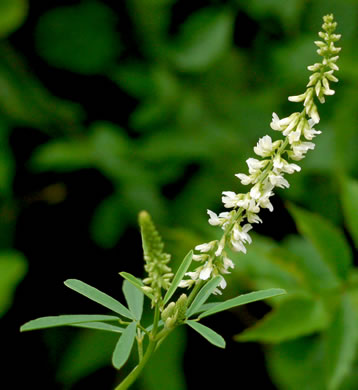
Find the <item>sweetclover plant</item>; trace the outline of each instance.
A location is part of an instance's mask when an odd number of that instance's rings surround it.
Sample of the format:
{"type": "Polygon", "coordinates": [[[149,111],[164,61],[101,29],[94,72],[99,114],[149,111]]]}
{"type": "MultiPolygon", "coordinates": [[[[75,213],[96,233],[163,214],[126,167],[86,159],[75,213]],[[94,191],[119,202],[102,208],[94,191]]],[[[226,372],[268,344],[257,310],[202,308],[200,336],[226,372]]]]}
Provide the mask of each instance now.
{"type": "Polygon", "coordinates": [[[47,328],[66,325],[107,331],[118,333],[119,338],[112,355],[112,361],[115,368],[119,369],[127,362],[136,341],[139,362],[115,389],[122,390],[129,388],[133,384],[152,355],[168,335],[178,326],[187,325],[217,347],[225,348],[225,340],[213,330],[202,324],[202,320],[206,317],[240,305],[277,296],[286,293],[283,289],[274,288],[252,292],[221,302],[206,303],[212,294],[221,294],[226,285],[225,275],[235,266],[229,256],[227,250],[246,253],[246,246],[251,243],[250,231],[253,224],[262,222],[259,213],[262,208],[273,209],[270,199],[274,194],[275,187],[284,188],[290,187],[285,175],[301,171],[301,167],[295,163],[302,160],[308,151],[314,149],[315,145],[311,140],[322,131],[314,129],[320,120],[316,103],[325,103],[325,97],[334,94],[329,83],[339,81],[333,74],[338,69],[337,62],[340,49],[334,45],[340,39],[340,35],[335,34],[336,24],[332,15],[326,15],[319,36],[321,40],[314,42],[318,48],[317,52],[323,59],[307,68],[312,72],[305,92],[299,95],[288,97],[289,101],[303,103],[303,109],[281,119],[274,112],[270,127],[283,135],[277,140],[273,140],[268,134],[260,138],[253,150],[257,157],[247,159],[248,174],[240,173],[236,175],[243,185],[252,187],[247,193],[223,192],[222,201],[225,208],[229,210],[218,215],[209,209],[209,225],[218,226],[224,231],[220,239],[198,245],[185,256],[177,271],[173,274],[170,264],[171,256],[164,252],[164,244],[149,214],[145,210],[138,214],[144,255],[146,278],[140,279],[126,272],[119,272],[124,279],[123,291],[127,306],[95,288],[79,280],[71,279],[64,282],[66,286],[109,309],[117,315],[64,315],[39,318],[28,322],[21,327],[21,331],[47,328]],[[142,319],[144,298],[148,298],[153,313],[151,324],[143,324],[142,319]],[[190,268],[193,261],[197,263],[197,267],[190,268]]]}

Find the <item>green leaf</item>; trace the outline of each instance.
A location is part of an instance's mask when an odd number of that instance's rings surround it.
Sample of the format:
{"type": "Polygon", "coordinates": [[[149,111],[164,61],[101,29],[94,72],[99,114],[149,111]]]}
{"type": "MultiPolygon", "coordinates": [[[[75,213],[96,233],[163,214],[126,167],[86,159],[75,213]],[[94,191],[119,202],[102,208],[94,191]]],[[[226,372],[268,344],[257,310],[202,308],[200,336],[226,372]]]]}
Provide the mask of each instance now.
{"type": "Polygon", "coordinates": [[[127,318],[134,319],[130,311],[123,305],[120,302],[106,294],[91,286],[79,280],[73,279],[68,280],[63,283],[68,287],[81,294],[92,300],[113,311],[127,318]]]}
{"type": "Polygon", "coordinates": [[[167,291],[167,292],[164,298],[163,304],[165,305],[169,300],[172,296],[176,290],[181,280],[183,279],[184,275],[187,271],[192,261],[193,251],[191,250],[185,257],[182,262],[174,277],[170,287],[167,291]]]}
{"type": "Polygon", "coordinates": [[[61,347],[64,351],[58,363],[56,375],[56,380],[61,384],[61,388],[66,389],[74,388],[76,383],[82,378],[90,377],[91,374],[103,368],[111,365],[111,354],[108,352],[111,351],[118,340],[118,333],[108,332],[94,332],[91,330],[83,329],[79,332],[75,332],[75,334],[69,341],[68,345],[63,346],[63,339],[50,332],[52,337],[55,338],[54,342],[61,347]]]}
{"type": "Polygon", "coordinates": [[[0,0],[0,37],[3,38],[7,36],[18,28],[24,21],[27,15],[28,7],[28,0],[0,0]]]}
{"type": "Polygon", "coordinates": [[[74,140],[59,140],[51,141],[38,147],[34,153],[31,160],[31,165],[37,170],[54,170],[62,172],[63,171],[71,171],[77,169],[88,168],[92,166],[91,146],[86,137],[80,141],[74,140]]]}
{"type": "Polygon", "coordinates": [[[316,247],[323,259],[329,266],[341,279],[345,280],[347,277],[348,271],[352,264],[352,255],[351,250],[342,232],[328,221],[320,216],[302,209],[296,206],[291,205],[289,209],[295,220],[299,231],[312,242],[312,245],[316,247]]]}
{"type": "Polygon", "coordinates": [[[345,221],[357,249],[358,249],[358,201],[357,203],[358,195],[358,181],[348,178],[342,179],[342,187],[341,194],[343,210],[345,221]]]}
{"type": "Polygon", "coordinates": [[[125,228],[128,221],[126,215],[123,211],[121,199],[118,194],[114,194],[104,199],[96,208],[91,223],[91,230],[92,236],[97,244],[105,248],[111,248],[115,246],[125,228]]]}
{"type": "Polygon", "coordinates": [[[324,354],[320,337],[308,336],[272,345],[267,349],[266,360],[270,376],[277,389],[292,390],[327,390],[325,382],[323,363],[324,354]]]}
{"type": "Polygon", "coordinates": [[[186,383],[182,365],[186,344],[186,327],[178,327],[175,332],[171,332],[167,338],[163,342],[164,346],[161,346],[149,360],[144,369],[142,374],[139,379],[141,383],[140,382],[139,388],[147,390],[156,390],[160,389],[181,390],[186,389],[186,383]]]}
{"type": "Polygon", "coordinates": [[[112,332],[117,333],[122,333],[124,329],[124,328],[101,322],[86,322],[82,323],[70,324],[71,326],[85,328],[99,330],[112,332]]]}
{"type": "Polygon", "coordinates": [[[309,297],[301,296],[295,296],[284,301],[276,308],[251,328],[246,329],[246,330],[234,338],[238,341],[255,341],[273,343],[278,343],[306,335],[324,329],[328,324],[330,318],[326,310],[322,301],[316,301],[309,297]]]}
{"type": "Polygon", "coordinates": [[[72,71],[87,74],[94,74],[105,70],[107,66],[113,62],[118,54],[120,48],[120,44],[116,29],[116,17],[110,8],[98,1],[91,1],[71,6],[55,7],[40,17],[37,27],[35,36],[37,49],[41,56],[52,65],[72,71]]]}
{"type": "Polygon", "coordinates": [[[225,348],[226,343],[222,336],[221,336],[217,333],[211,329],[195,321],[189,320],[188,319],[185,323],[187,324],[201,335],[211,343],[216,346],[217,346],[221,348],[225,348]]]}
{"type": "Polygon", "coordinates": [[[58,316],[54,316],[42,317],[28,322],[21,326],[20,331],[27,331],[46,328],[61,326],[72,325],[78,323],[84,323],[102,321],[118,321],[119,319],[118,317],[105,315],[60,315],[58,316]]]}
{"type": "Polygon", "coordinates": [[[137,278],[133,275],[129,273],[125,272],[120,272],[119,274],[125,279],[129,281],[134,286],[141,291],[147,296],[151,299],[154,299],[154,296],[151,294],[142,290],[143,285],[144,286],[141,280],[137,278]]]}
{"type": "Polygon", "coordinates": [[[25,259],[20,252],[12,251],[5,251],[0,253],[0,316],[4,314],[12,304],[13,295],[18,284],[23,278],[26,272],[27,268],[27,264],[25,259]]]}
{"type": "Polygon", "coordinates": [[[130,354],[136,335],[136,323],[132,322],[124,331],[122,335],[119,339],[114,350],[112,358],[112,362],[115,368],[120,369],[124,365],[128,358],[130,354]]]}
{"type": "Polygon", "coordinates": [[[326,380],[328,390],[334,390],[338,389],[343,380],[353,367],[354,359],[357,348],[358,340],[358,330],[357,326],[358,320],[354,307],[349,296],[345,294],[342,297],[338,311],[335,316],[334,320],[324,335],[324,345],[326,368],[326,380]]]}
{"type": "Polygon", "coordinates": [[[189,317],[197,311],[206,301],[218,285],[222,279],[222,277],[221,276],[217,276],[204,285],[196,296],[193,302],[189,308],[186,315],[189,317]]]}
{"type": "Polygon", "coordinates": [[[144,296],[143,291],[138,290],[133,284],[126,280],[125,280],[123,284],[123,292],[129,309],[134,316],[137,321],[140,321],[142,315],[143,309],[144,296]]]}
{"type": "Polygon", "coordinates": [[[199,316],[199,318],[203,318],[216,313],[227,310],[231,308],[239,306],[253,302],[269,298],[285,294],[287,292],[283,289],[271,288],[273,289],[262,290],[240,295],[240,296],[228,300],[217,304],[212,308],[206,311],[199,316]]]}
{"type": "Polygon", "coordinates": [[[201,71],[207,68],[223,56],[224,53],[229,50],[232,43],[232,37],[234,16],[230,9],[223,10],[208,7],[201,10],[190,16],[183,26],[179,39],[179,43],[173,55],[173,60],[176,66],[185,71],[201,71]]]}

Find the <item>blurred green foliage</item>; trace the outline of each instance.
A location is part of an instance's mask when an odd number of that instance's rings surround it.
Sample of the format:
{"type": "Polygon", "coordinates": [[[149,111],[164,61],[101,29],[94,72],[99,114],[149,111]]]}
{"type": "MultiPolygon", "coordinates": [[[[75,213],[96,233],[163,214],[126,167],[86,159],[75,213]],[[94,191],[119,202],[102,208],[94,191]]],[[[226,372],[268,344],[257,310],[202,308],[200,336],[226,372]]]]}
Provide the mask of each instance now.
{"type": "MultiPolygon", "coordinates": [[[[228,291],[281,287],[291,294],[281,299],[270,314],[237,337],[241,340],[267,343],[266,354],[267,367],[277,388],[285,390],[346,390],[358,387],[356,371],[358,288],[357,271],[353,263],[358,244],[358,155],[357,42],[358,2],[331,0],[232,0],[224,2],[205,2],[191,6],[180,0],[126,0],[121,13],[114,2],[88,0],[48,7],[32,17],[31,37],[34,57],[27,60],[13,37],[20,36],[33,2],[22,0],[0,0],[0,213],[1,217],[0,296],[2,315],[10,307],[15,288],[26,272],[24,256],[14,249],[14,232],[18,216],[25,207],[23,199],[14,194],[15,161],[10,140],[17,127],[32,128],[46,135],[46,141],[33,150],[27,162],[31,172],[65,173],[94,169],[111,183],[111,193],[97,204],[92,216],[90,230],[95,244],[108,250],[114,248],[129,228],[135,226],[138,212],[146,208],[161,226],[175,262],[196,244],[212,239],[218,233],[207,225],[206,208],[218,210],[221,190],[241,190],[234,173],[246,171],[245,160],[253,154],[252,149],[258,138],[268,134],[272,110],[285,117],[295,109],[286,97],[301,92],[308,76],[307,66],[317,60],[313,44],[324,14],[334,12],[342,34],[339,79],[336,94],[322,109],[316,148],[302,163],[302,172],[290,177],[290,188],[277,194],[288,207],[300,233],[286,235],[286,225],[280,225],[282,241],[256,235],[247,255],[237,257],[237,267],[230,280],[228,291]],[[71,84],[65,77],[90,77],[82,96],[97,94],[91,87],[91,75],[100,76],[121,91],[124,100],[116,102],[118,112],[127,111],[125,123],[115,123],[85,110],[81,105],[56,94],[33,70],[38,60],[52,71],[63,70],[61,82],[71,91],[71,84]],[[135,108],[129,106],[126,99],[135,101],[135,108]]],[[[75,336],[63,355],[57,379],[68,387],[106,364],[106,350],[113,350],[112,339],[97,339],[99,348],[88,350],[96,335],[87,329],[75,336]],[[81,355],[74,366],[72,357],[81,355]]],[[[185,336],[177,333],[143,377],[144,388],[185,388],[179,367],[185,336]],[[160,384],[156,375],[161,359],[165,359],[167,375],[160,384]]],[[[126,270],[123,262],[117,270],[126,270]]],[[[96,96],[99,106],[102,97],[96,96]]]]}

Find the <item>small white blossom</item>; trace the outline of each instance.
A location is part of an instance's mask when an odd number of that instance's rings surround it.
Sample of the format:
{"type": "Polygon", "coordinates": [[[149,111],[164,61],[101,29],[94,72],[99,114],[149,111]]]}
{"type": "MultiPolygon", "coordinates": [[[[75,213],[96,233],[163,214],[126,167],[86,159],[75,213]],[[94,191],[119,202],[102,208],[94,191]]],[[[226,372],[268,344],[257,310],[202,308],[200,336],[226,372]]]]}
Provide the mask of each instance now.
{"type": "Polygon", "coordinates": [[[288,182],[283,176],[274,174],[275,173],[270,173],[268,177],[271,184],[275,186],[276,187],[285,188],[289,188],[289,184],[288,182]]]}
{"type": "Polygon", "coordinates": [[[254,183],[255,179],[253,176],[249,176],[245,174],[241,173],[237,174],[234,175],[237,177],[238,177],[243,185],[248,185],[252,183],[254,183]]]}
{"type": "Polygon", "coordinates": [[[234,226],[233,231],[233,236],[235,240],[245,242],[251,243],[253,241],[252,240],[248,233],[246,233],[252,229],[252,225],[248,224],[245,224],[242,228],[237,222],[234,226]]]}
{"type": "Polygon", "coordinates": [[[210,241],[212,242],[202,244],[195,247],[196,250],[202,252],[200,253],[205,253],[209,252],[213,249],[217,242],[215,239],[214,241],[210,241]]]}
{"type": "Polygon", "coordinates": [[[260,138],[257,144],[254,148],[254,152],[258,155],[262,157],[268,157],[272,155],[275,150],[276,150],[280,143],[280,141],[278,141],[272,142],[272,140],[270,136],[267,135],[261,138],[260,138]]]}
{"type": "Polygon", "coordinates": [[[207,214],[208,213],[210,217],[208,223],[209,221],[209,224],[213,226],[220,225],[221,222],[219,217],[218,217],[216,213],[212,212],[211,210],[207,210],[207,214]]]}
{"type": "Polygon", "coordinates": [[[199,275],[199,278],[202,280],[207,280],[210,276],[213,270],[213,267],[211,262],[208,262],[204,264],[204,266],[201,271],[199,275]]]}

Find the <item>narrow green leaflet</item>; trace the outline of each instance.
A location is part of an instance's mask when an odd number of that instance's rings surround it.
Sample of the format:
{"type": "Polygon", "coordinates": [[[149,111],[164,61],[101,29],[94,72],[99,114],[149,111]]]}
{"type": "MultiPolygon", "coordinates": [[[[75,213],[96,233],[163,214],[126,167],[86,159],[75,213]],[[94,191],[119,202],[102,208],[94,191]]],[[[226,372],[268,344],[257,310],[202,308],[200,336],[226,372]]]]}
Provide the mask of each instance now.
{"type": "Polygon", "coordinates": [[[101,322],[86,322],[82,323],[70,324],[70,326],[85,328],[97,330],[107,331],[117,333],[122,333],[124,330],[124,328],[101,322]]]}
{"type": "Polygon", "coordinates": [[[187,317],[189,317],[197,311],[206,301],[218,285],[222,279],[222,277],[221,276],[217,276],[211,280],[206,284],[204,285],[195,298],[193,302],[189,308],[187,313],[187,317]]]}
{"type": "Polygon", "coordinates": [[[123,284],[123,292],[130,311],[134,316],[137,321],[140,321],[142,315],[143,309],[144,296],[143,292],[137,289],[133,284],[126,280],[125,280],[123,284]]]}
{"type": "Polygon", "coordinates": [[[187,71],[201,71],[206,69],[223,56],[229,49],[232,42],[232,36],[234,16],[230,10],[221,10],[216,7],[207,7],[191,15],[184,24],[179,37],[179,42],[178,46],[174,52],[173,59],[174,63],[181,69],[187,71]]]}
{"type": "Polygon", "coordinates": [[[57,316],[52,316],[42,317],[28,322],[21,326],[20,331],[27,331],[46,328],[61,326],[72,325],[78,323],[83,323],[103,321],[118,321],[118,317],[106,315],[61,315],[57,316]]]}
{"type": "Polygon", "coordinates": [[[273,288],[271,289],[261,290],[250,293],[244,294],[239,296],[217,304],[210,309],[202,313],[198,318],[203,318],[216,313],[227,310],[231,308],[253,302],[273,297],[285,294],[287,292],[282,289],[273,288]]]}
{"type": "Polygon", "coordinates": [[[153,295],[142,290],[143,285],[142,281],[131,274],[126,272],[120,272],[119,274],[125,279],[129,281],[131,283],[138,289],[151,299],[155,299],[153,295]]]}
{"type": "Polygon", "coordinates": [[[128,318],[133,319],[133,316],[129,310],[123,305],[118,301],[108,295],[89,285],[79,280],[73,279],[68,280],[63,283],[68,287],[81,294],[92,300],[113,311],[123,316],[128,318]]]}
{"type": "Polygon", "coordinates": [[[358,201],[357,203],[358,195],[358,181],[347,178],[342,181],[342,192],[341,194],[343,210],[345,221],[356,247],[358,250],[358,201]]]}
{"type": "Polygon", "coordinates": [[[350,298],[348,295],[342,295],[342,297],[338,310],[330,327],[324,335],[324,347],[326,368],[326,382],[328,390],[334,390],[338,389],[344,378],[353,368],[354,359],[358,343],[358,337],[357,316],[350,298]]]}
{"type": "Polygon", "coordinates": [[[306,296],[291,296],[252,327],[247,329],[234,338],[238,341],[254,341],[274,343],[279,343],[307,335],[321,330],[328,326],[330,318],[326,310],[322,301],[316,300],[306,296]]]}
{"type": "Polygon", "coordinates": [[[174,277],[171,285],[166,294],[164,298],[164,305],[167,303],[172,296],[176,290],[180,282],[183,278],[189,267],[192,261],[193,251],[191,250],[186,256],[182,262],[179,268],[174,277]]]}
{"type": "Polygon", "coordinates": [[[320,216],[302,209],[296,206],[290,205],[289,209],[294,218],[298,228],[301,233],[310,240],[322,256],[322,258],[339,277],[346,280],[348,271],[352,263],[352,255],[351,250],[342,232],[328,221],[320,216]]]}
{"type": "Polygon", "coordinates": [[[115,347],[112,358],[112,362],[115,368],[120,369],[124,365],[128,358],[130,354],[136,335],[136,323],[132,322],[123,332],[115,347]]]}
{"type": "Polygon", "coordinates": [[[225,348],[226,343],[222,336],[221,336],[217,333],[211,329],[195,321],[189,320],[188,319],[185,323],[187,324],[201,335],[211,343],[216,346],[217,346],[221,348],[225,348]]]}

